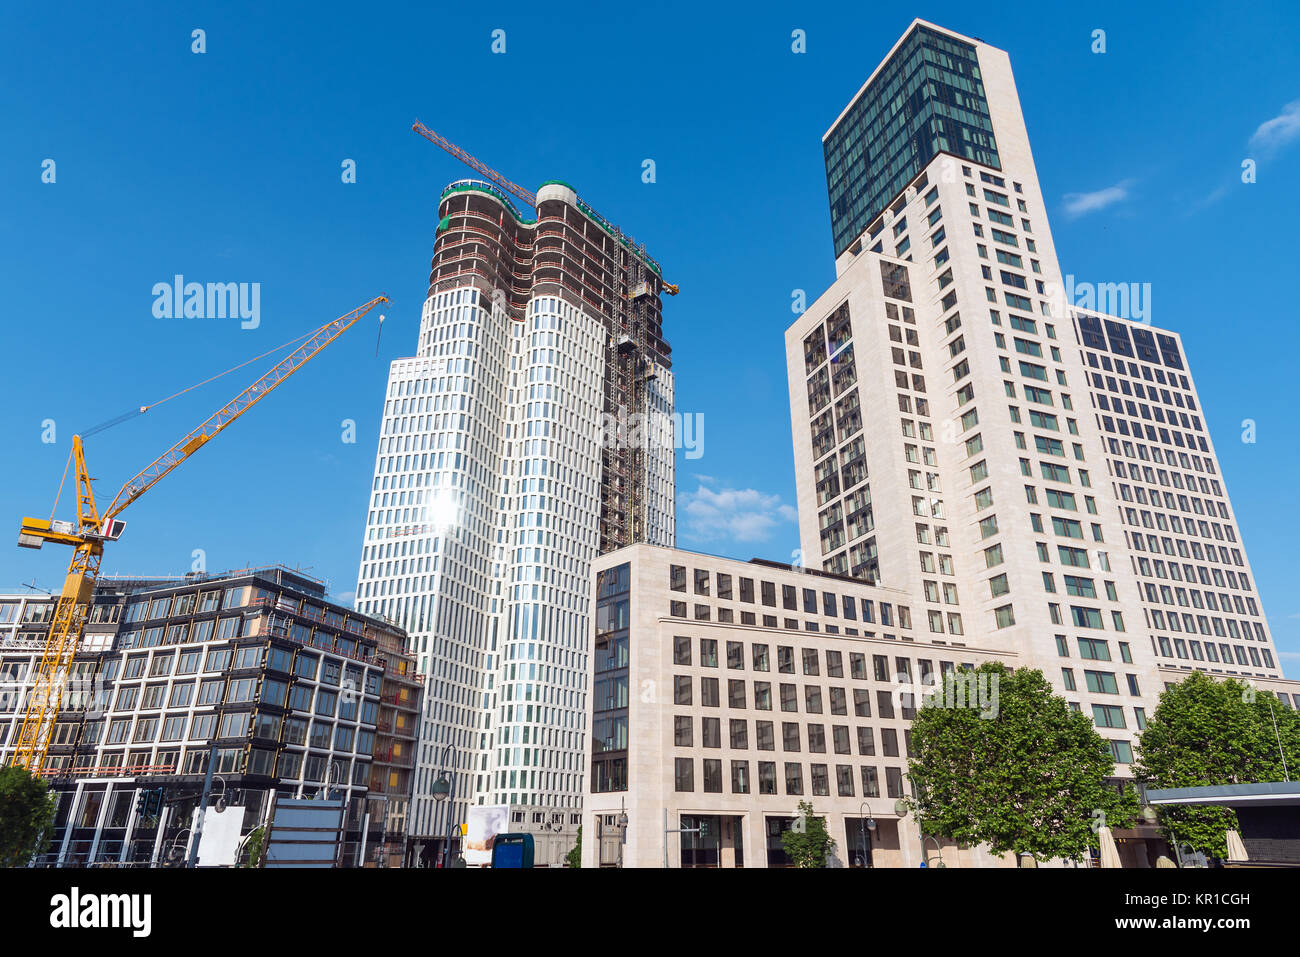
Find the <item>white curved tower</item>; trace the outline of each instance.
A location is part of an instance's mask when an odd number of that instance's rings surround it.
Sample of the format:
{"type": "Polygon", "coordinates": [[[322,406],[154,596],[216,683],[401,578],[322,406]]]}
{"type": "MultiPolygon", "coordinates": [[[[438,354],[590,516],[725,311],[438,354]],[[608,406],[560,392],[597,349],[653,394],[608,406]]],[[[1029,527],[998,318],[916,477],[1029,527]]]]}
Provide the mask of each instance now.
{"type": "Polygon", "coordinates": [[[356,607],[403,623],[427,680],[410,829],[412,841],[437,846],[448,831],[448,812],[432,797],[432,785],[446,769],[456,786],[450,822],[465,822],[468,804],[507,804],[531,814],[550,812],[569,831],[583,791],[591,563],[601,552],[636,541],[674,545],[673,384],[669,346],[662,339],[659,294],[665,287],[653,258],[584,204],[566,183],[546,183],[537,193],[537,220],[525,220],[505,195],[487,183],[463,180],[445,189],[416,356],[392,363],[358,580],[356,607]],[[633,416],[646,420],[639,443],[611,425],[633,416]]]}

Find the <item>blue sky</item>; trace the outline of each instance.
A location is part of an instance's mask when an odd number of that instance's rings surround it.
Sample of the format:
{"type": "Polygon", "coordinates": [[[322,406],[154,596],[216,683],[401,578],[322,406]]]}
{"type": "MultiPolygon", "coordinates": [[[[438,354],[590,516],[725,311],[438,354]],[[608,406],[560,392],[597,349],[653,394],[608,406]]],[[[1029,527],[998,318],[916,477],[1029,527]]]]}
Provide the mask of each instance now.
{"type": "MultiPolygon", "coordinates": [[[[1152,322],[1181,332],[1287,672],[1300,673],[1300,596],[1291,583],[1300,515],[1291,499],[1300,433],[1294,410],[1295,231],[1300,205],[1300,15],[1292,3],[1135,10],[1129,4],[998,5],[996,17],[962,4],[817,9],[801,4],[749,4],[741,17],[692,5],[433,5],[273,4],[63,5],[8,3],[1,14],[0,272],[7,314],[2,328],[0,519],[48,515],[73,433],[201,380],[385,293],[393,299],[376,359],[374,325],[366,320],[124,514],[129,530],[106,557],[105,572],[165,574],[187,570],[200,548],[210,570],[273,562],[308,567],[347,600],[354,585],[387,362],[413,352],[442,186],[470,172],[408,129],[417,117],[526,187],[557,177],[650,248],[683,294],[665,302],[665,331],[674,348],[680,410],[705,415],[704,458],[678,461],[679,544],[706,552],[787,559],[797,543],[782,341],[794,288],[814,298],[834,277],[820,136],[915,15],[981,38],[1010,52],[1064,271],[1086,280],[1152,282],[1152,322]],[[260,282],[261,322],[154,318],[152,287],[180,273],[193,282],[260,282]],[[1257,159],[1258,183],[1240,183],[1240,162],[1257,159]],[[1107,53],[1090,52],[1092,30],[1106,30],[1107,53]],[[792,30],[806,30],[807,53],[791,53],[792,30]],[[1240,442],[1243,419],[1256,421],[1257,442],[1240,442]],[[191,53],[193,29],[206,30],[206,53],[191,53]],[[642,160],[656,161],[656,183],[642,183],[642,160]],[[345,159],[356,161],[357,183],[340,181],[345,159]],[[491,53],[494,29],[505,30],[506,53],[491,53]],[[357,442],[342,442],[345,419],[356,421],[357,442]],[[57,442],[42,443],[43,421],[54,420],[57,442]],[[55,183],[42,183],[44,160],[55,160],[55,183]]],[[[101,500],[255,376],[253,366],[87,441],[101,500]]],[[[0,589],[31,581],[55,590],[67,555],[0,547],[0,589]]]]}

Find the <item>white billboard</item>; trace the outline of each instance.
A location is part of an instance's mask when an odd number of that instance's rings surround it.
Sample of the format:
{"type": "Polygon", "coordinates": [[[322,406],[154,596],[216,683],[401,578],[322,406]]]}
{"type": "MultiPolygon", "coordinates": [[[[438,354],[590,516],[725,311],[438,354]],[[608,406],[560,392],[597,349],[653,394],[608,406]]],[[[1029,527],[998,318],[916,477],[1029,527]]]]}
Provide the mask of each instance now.
{"type": "Polygon", "coordinates": [[[491,863],[493,841],[498,834],[509,832],[510,808],[506,805],[471,805],[468,809],[468,815],[463,856],[468,866],[485,866],[491,863]]]}
{"type": "MultiPolygon", "coordinates": [[[[239,806],[229,806],[223,811],[218,811],[216,807],[208,806],[204,815],[202,832],[199,841],[197,865],[201,867],[216,866],[230,867],[235,865],[246,808],[239,806]]],[[[197,821],[198,809],[193,818],[197,821]]]]}

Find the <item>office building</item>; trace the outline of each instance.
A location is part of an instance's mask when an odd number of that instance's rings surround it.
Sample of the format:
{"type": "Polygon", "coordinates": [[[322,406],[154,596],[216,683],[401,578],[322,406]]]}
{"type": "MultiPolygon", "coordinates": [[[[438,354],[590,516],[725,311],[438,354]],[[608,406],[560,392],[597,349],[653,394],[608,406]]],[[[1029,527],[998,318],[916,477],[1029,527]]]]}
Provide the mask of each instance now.
{"type": "MultiPolygon", "coordinates": [[[[414,720],[406,731],[383,716],[408,708],[417,712],[420,682],[403,650],[406,635],[390,623],[331,603],[322,583],[289,568],[273,567],[163,579],[101,577],[42,772],[60,798],[53,844],[41,863],[75,867],[93,864],[143,866],[185,854],[187,829],[211,759],[215,794],[244,809],[244,837],[268,819],[275,795],[309,798],[324,792],[346,799],[345,836],[337,860],[343,867],[400,862],[404,835],[391,829],[406,818],[410,793],[400,772],[402,757],[414,751],[414,720]],[[143,815],[136,806],[143,792],[160,792],[166,803],[143,815]]],[[[0,761],[8,762],[53,611],[53,595],[0,596],[0,761]]]]}
{"type": "Polygon", "coordinates": [[[832,866],[916,866],[941,855],[947,866],[1009,866],[981,848],[965,849],[928,839],[924,850],[914,822],[896,806],[906,794],[906,759],[912,748],[908,723],[924,691],[944,673],[989,659],[1016,666],[1015,654],[974,649],[918,630],[909,593],[840,576],[769,562],[747,562],[640,544],[603,556],[597,562],[593,649],[591,774],[584,806],[583,867],[788,867],[780,835],[794,825],[799,800],[809,800],[837,843],[832,866]],[[627,818],[626,841],[619,820],[627,818]]]}
{"type": "MultiPolygon", "coordinates": [[[[824,136],[837,279],[785,333],[803,568],[728,560],[639,544],[601,557],[595,565],[590,772],[584,811],[584,866],[785,866],[780,834],[807,798],[838,844],[833,866],[1011,866],[1015,862],[921,836],[894,801],[906,795],[911,689],[942,673],[989,660],[1041,670],[1070,707],[1089,715],[1112,751],[1116,781],[1130,777],[1135,744],[1164,687],[1192,668],[1245,677],[1300,707],[1300,683],[1283,679],[1177,334],[1074,307],[1058,263],[1007,54],[980,42],[916,20],[824,136]]],[[[1124,865],[1149,867],[1166,847],[1154,827],[1115,832],[1124,865]]]]}
{"type": "MultiPolygon", "coordinates": [[[[743,561],[641,544],[602,556],[596,562],[593,631],[590,775],[583,810],[583,867],[789,867],[780,834],[795,825],[798,802],[808,800],[836,842],[831,867],[920,867],[1016,866],[1013,858],[924,836],[897,801],[911,794],[907,773],[913,711],[947,674],[990,660],[1020,668],[1017,651],[967,643],[964,636],[933,634],[917,616],[918,595],[852,578],[768,561],[743,561]]],[[[1124,866],[1146,867],[1168,849],[1153,826],[1114,831],[1124,866]]],[[[961,705],[996,713],[996,689],[968,685],[961,705]]],[[[1277,692],[1282,703],[1300,708],[1300,683],[1259,679],[1258,686],[1277,692]]],[[[1092,661],[1092,668],[1125,667],[1092,661]]],[[[1065,695],[1078,708],[1079,694],[1065,695]]]]}
{"type": "Polygon", "coordinates": [[[1041,669],[1063,695],[1093,716],[1122,770],[1164,683],[1165,644],[1181,649],[1189,632],[1234,661],[1222,670],[1264,679],[1281,677],[1177,336],[1110,319],[1111,326],[1141,334],[1098,341],[1100,318],[1065,303],[1066,280],[1059,266],[1008,57],[988,45],[917,20],[824,137],[838,278],[786,332],[802,549],[808,565],[906,590],[918,597],[917,623],[927,634],[1016,653],[1024,665],[1041,669]],[[1106,404],[1112,385],[1103,366],[1115,362],[1120,347],[1128,376],[1111,371],[1123,417],[1106,404]],[[1144,499],[1159,489],[1161,508],[1140,508],[1130,466],[1138,466],[1144,499]],[[1155,392],[1128,404],[1123,390],[1149,377],[1155,392]]]}
{"type": "Polygon", "coordinates": [[[1153,642],[1153,651],[1161,668],[1258,678],[1282,678],[1271,635],[1179,334],[1115,317],[1074,311],[1075,338],[1083,350],[1091,403],[1104,440],[1110,488],[1119,505],[1143,610],[1143,623],[1153,642]]]}
{"type": "Polygon", "coordinates": [[[405,626],[427,681],[411,830],[428,862],[472,804],[508,805],[527,820],[559,814],[567,834],[576,839],[575,815],[583,790],[591,562],[603,551],[636,542],[674,543],[673,385],[671,355],[661,330],[661,268],[641,247],[600,216],[565,183],[547,183],[537,193],[536,219],[525,218],[506,194],[489,183],[462,180],[443,191],[428,290],[414,356],[394,361],[390,371],[355,600],[359,610],[388,616],[405,626]],[[432,797],[432,785],[445,774],[455,791],[444,806],[432,797]]]}

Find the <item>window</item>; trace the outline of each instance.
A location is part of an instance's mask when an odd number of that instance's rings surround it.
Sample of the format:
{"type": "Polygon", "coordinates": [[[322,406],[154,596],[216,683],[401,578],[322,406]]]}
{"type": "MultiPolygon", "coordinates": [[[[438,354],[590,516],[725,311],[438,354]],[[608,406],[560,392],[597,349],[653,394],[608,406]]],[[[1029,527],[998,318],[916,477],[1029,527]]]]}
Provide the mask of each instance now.
{"type": "Polygon", "coordinates": [[[891,798],[903,798],[902,773],[901,768],[895,767],[886,767],[887,796],[891,798]]]}
{"type": "Polygon", "coordinates": [[[220,679],[209,679],[203,681],[200,685],[197,705],[202,705],[220,704],[225,683],[220,679]]]}
{"type": "Polygon", "coordinates": [[[718,656],[717,639],[712,639],[702,638],[700,641],[700,665],[704,667],[718,668],[718,656]]]}
{"type": "Polygon", "coordinates": [[[691,649],[692,643],[690,637],[674,636],[674,664],[689,666],[691,663],[691,649]]]}
{"type": "Polygon", "coordinates": [[[1101,613],[1099,609],[1077,606],[1071,606],[1072,618],[1076,626],[1097,629],[1103,628],[1101,613]]]}
{"type": "Polygon", "coordinates": [[[1102,728],[1126,728],[1122,707],[1115,705],[1109,705],[1093,704],[1092,709],[1096,726],[1102,728]]]}
{"type": "Polygon", "coordinates": [[[188,682],[176,683],[172,687],[168,702],[168,706],[174,708],[188,707],[193,696],[195,686],[193,681],[188,682]]]}
{"type": "Polygon", "coordinates": [[[694,769],[693,760],[689,758],[675,758],[675,791],[689,793],[694,791],[694,769]]]}
{"type": "Polygon", "coordinates": [[[802,765],[796,762],[786,762],[784,767],[785,773],[785,791],[787,795],[803,795],[802,765]]]}
{"type": "Polygon", "coordinates": [[[226,738],[233,737],[246,737],[250,727],[251,716],[250,712],[225,713],[221,719],[219,728],[218,737],[226,738]]]}
{"type": "Polygon", "coordinates": [[[1093,693],[1118,694],[1118,687],[1114,673],[1086,670],[1084,673],[1087,690],[1093,693]]]}
{"type": "Polygon", "coordinates": [[[879,791],[878,772],[876,767],[868,766],[861,766],[862,792],[864,797],[869,798],[880,797],[879,791]]]}
{"type": "Polygon", "coordinates": [[[867,717],[871,717],[870,693],[867,689],[855,688],[853,692],[854,700],[854,712],[856,716],[867,717]]]}
{"type": "Polygon", "coordinates": [[[1077,640],[1081,659],[1111,661],[1107,640],[1079,637],[1077,640]]]}
{"type": "Polygon", "coordinates": [[[750,789],[749,780],[749,762],[742,760],[735,760],[731,761],[732,780],[731,789],[733,793],[742,794],[748,794],[750,789]]]}
{"type": "Polygon", "coordinates": [[[257,679],[253,678],[230,679],[226,699],[227,703],[240,703],[254,700],[257,688],[257,679]]]}
{"type": "Polygon", "coordinates": [[[701,705],[707,707],[720,707],[719,692],[719,682],[717,678],[701,678],[701,705]]]}
{"type": "Polygon", "coordinates": [[[811,753],[825,753],[826,749],[826,745],[824,725],[818,724],[810,724],[807,726],[808,744],[808,751],[811,753]]]}
{"type": "Polygon", "coordinates": [[[678,705],[692,705],[692,681],[690,676],[682,675],[674,675],[674,703],[678,705]]]}
{"type": "Polygon", "coordinates": [[[728,679],[728,707],[735,709],[744,709],[746,706],[746,690],[744,681],[736,679],[728,679]]]}

